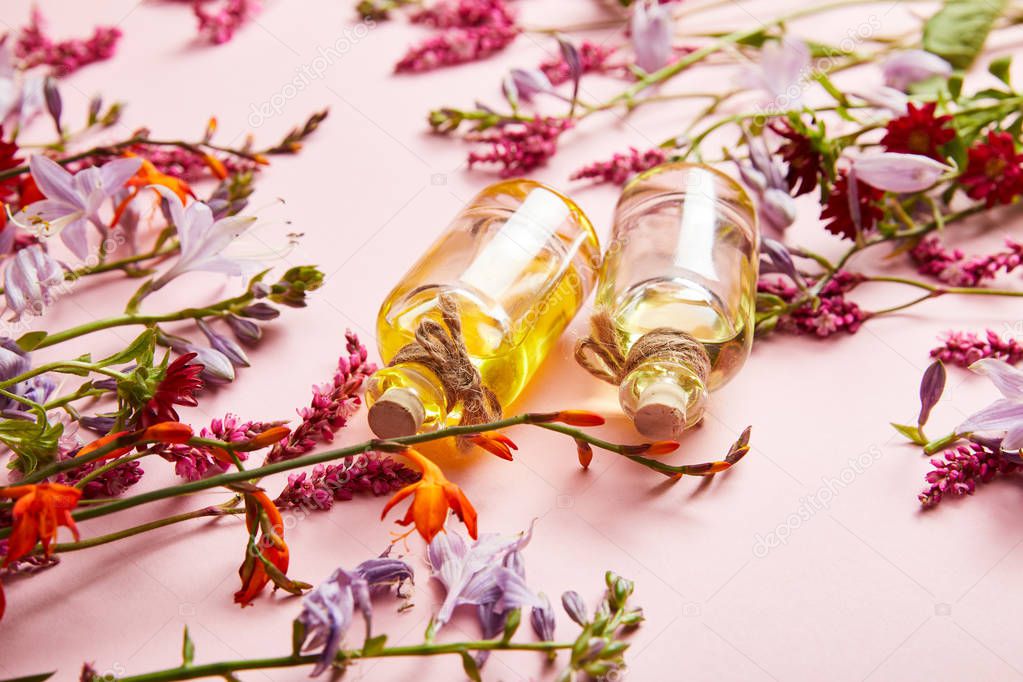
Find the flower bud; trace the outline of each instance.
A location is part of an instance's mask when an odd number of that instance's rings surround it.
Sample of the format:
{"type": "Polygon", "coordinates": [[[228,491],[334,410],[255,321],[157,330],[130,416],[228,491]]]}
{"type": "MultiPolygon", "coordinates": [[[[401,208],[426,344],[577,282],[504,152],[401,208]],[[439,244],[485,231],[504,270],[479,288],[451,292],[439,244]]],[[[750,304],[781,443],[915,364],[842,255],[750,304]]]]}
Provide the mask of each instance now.
{"type": "Polygon", "coordinates": [[[239,315],[246,318],[250,318],[265,321],[272,320],[276,318],[280,315],[280,311],[273,306],[265,302],[260,301],[245,307],[239,311],[239,315]]]}
{"type": "Polygon", "coordinates": [[[187,345],[188,352],[196,352],[196,363],[203,365],[202,378],[208,382],[216,384],[229,383],[235,379],[235,372],[234,367],[226,355],[214,349],[197,346],[187,345]]]}
{"type": "Polygon", "coordinates": [[[555,616],[549,600],[545,595],[541,594],[540,597],[543,603],[543,607],[533,607],[531,611],[530,618],[531,625],[534,631],[539,638],[544,641],[553,641],[554,637],[555,623],[555,616]]]}
{"type": "Polygon", "coordinates": [[[952,68],[948,62],[933,53],[918,49],[914,49],[896,53],[887,59],[881,66],[886,85],[901,91],[906,91],[909,86],[936,76],[947,76],[951,74],[952,68]]]}
{"type": "Polygon", "coordinates": [[[585,603],[581,596],[575,591],[570,590],[563,593],[561,600],[563,608],[571,619],[580,626],[585,626],[588,621],[587,611],[585,603]]]}
{"type": "Polygon", "coordinates": [[[766,189],[761,197],[760,210],[760,215],[769,226],[777,231],[782,231],[794,222],[797,214],[794,200],[787,192],[774,188],[766,189]]]}
{"type": "Polygon", "coordinates": [[[252,321],[230,313],[228,316],[224,318],[228,325],[239,341],[248,345],[254,345],[261,340],[262,333],[262,329],[259,325],[252,321]]]}
{"type": "Polygon", "coordinates": [[[208,340],[212,348],[221,353],[228,358],[232,365],[239,367],[248,367],[250,364],[244,351],[235,341],[227,337],[212,330],[206,322],[200,319],[197,324],[208,340]]]}

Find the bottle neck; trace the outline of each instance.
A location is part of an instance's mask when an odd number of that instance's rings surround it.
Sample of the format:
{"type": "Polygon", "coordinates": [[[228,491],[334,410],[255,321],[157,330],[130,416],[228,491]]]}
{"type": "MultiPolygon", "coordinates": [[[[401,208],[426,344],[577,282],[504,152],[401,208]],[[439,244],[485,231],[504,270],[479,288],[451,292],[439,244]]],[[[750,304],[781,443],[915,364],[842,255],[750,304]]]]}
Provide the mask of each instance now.
{"type": "Polygon", "coordinates": [[[650,358],[639,365],[628,374],[619,386],[619,400],[624,411],[632,419],[637,430],[645,437],[658,440],[677,440],[683,432],[699,423],[703,418],[707,394],[707,388],[694,369],[678,362],[650,358]]]}
{"type": "Polygon", "coordinates": [[[368,381],[365,394],[369,408],[368,417],[370,427],[377,436],[383,438],[394,438],[437,429],[446,425],[450,416],[447,407],[444,388],[438,377],[429,369],[417,363],[400,363],[378,370],[368,381]]]}

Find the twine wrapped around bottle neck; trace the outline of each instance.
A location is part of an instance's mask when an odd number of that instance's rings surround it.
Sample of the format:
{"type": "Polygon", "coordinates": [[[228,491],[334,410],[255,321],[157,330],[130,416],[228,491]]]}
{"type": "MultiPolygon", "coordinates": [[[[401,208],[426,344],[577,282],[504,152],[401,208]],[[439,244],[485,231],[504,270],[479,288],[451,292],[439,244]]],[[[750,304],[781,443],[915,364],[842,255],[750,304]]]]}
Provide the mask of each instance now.
{"type": "Polygon", "coordinates": [[[441,294],[439,300],[442,323],[429,319],[422,320],[415,331],[415,340],[399,349],[388,366],[409,362],[423,365],[435,374],[444,389],[446,406],[449,411],[461,402],[461,426],[486,423],[498,420],[502,415],[502,407],[495,393],[483,384],[481,375],[472,362],[465,344],[456,303],[449,295],[441,294]]]}
{"type": "Polygon", "coordinates": [[[690,368],[704,386],[711,372],[711,361],[703,344],[686,332],[666,327],[657,328],[643,335],[625,353],[622,333],[606,309],[592,315],[590,335],[578,341],[575,348],[575,359],[585,369],[595,377],[616,386],[621,384],[628,374],[648,359],[653,359],[674,362],[690,368]]]}

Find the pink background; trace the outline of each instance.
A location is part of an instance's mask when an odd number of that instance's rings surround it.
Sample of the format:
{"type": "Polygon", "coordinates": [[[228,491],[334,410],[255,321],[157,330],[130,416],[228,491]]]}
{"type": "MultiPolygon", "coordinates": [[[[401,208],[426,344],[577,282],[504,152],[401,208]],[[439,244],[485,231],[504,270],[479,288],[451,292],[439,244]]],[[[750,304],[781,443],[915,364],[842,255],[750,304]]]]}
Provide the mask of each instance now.
{"type": "MultiPolygon", "coordinates": [[[[534,540],[526,551],[529,584],[553,596],[575,588],[594,604],[607,568],[634,579],[647,617],[628,655],[632,680],[856,680],[1013,679],[1023,676],[1018,619],[1023,599],[1017,583],[1023,564],[1019,482],[999,480],[962,504],[952,501],[924,515],[915,500],[929,465],[916,449],[902,444],[887,423],[915,418],[917,383],[937,334],[950,327],[1020,333],[1019,305],[1008,301],[946,298],[827,341],[779,336],[758,344],[743,374],[713,397],[705,426],[691,434],[670,461],[700,461],[720,455],[746,424],[753,424],[753,450],[741,465],[705,486],[693,478],[669,485],[655,474],[599,451],[589,472],[579,470],[570,440],[523,428],[510,432],[521,448],[514,464],[480,454],[446,467],[479,508],[482,531],[513,533],[537,519],[534,540]]],[[[298,157],[274,159],[252,203],[271,233],[305,232],[288,264],[317,263],[329,277],[306,311],[286,311],[234,385],[207,398],[186,417],[198,425],[229,410],[253,419],[280,418],[308,401],[310,384],[329,379],[348,326],[372,343],[375,312],[386,292],[490,175],[464,172],[465,145],[429,137],[423,120],[429,107],[498,100],[498,79],[507,67],[533,65],[553,51],[553,41],[523,38],[498,59],[418,77],[392,77],[391,66],[419,32],[400,21],[354,34],[352,2],[333,0],[275,1],[230,44],[217,48],[195,45],[193,19],[186,3],[121,0],[93,3],[43,1],[56,34],[81,34],[94,23],[117,23],[126,33],[115,60],[86,68],[62,84],[66,105],[75,121],[93,92],[129,103],[122,126],[103,134],[112,141],[145,124],[161,137],[198,137],[210,113],[221,120],[220,141],[237,143],[254,123],[257,140],[269,144],[315,109],[329,105],[331,116],[298,157]],[[347,35],[355,40],[300,92],[284,87],[328,45],[347,35]],[[251,117],[252,107],[283,95],[282,111],[261,122],[251,117]]],[[[8,612],[0,627],[0,676],[58,669],[57,680],[75,679],[83,659],[117,675],[177,665],[183,625],[191,629],[200,661],[285,654],[298,599],[266,596],[244,611],[231,604],[245,537],[239,519],[179,526],[63,558],[61,567],[7,585],[8,612]]],[[[628,147],[654,145],[686,125],[692,108],[683,105],[640,110],[627,119],[596,118],[566,136],[564,152],[535,176],[571,192],[606,237],[616,189],[574,186],[566,180],[572,168],[628,147]]],[[[383,550],[394,527],[377,519],[383,499],[360,499],[302,519],[288,532],[294,577],[317,583],[338,565],[351,566],[383,550]]],[[[637,438],[617,413],[613,392],[570,362],[572,344],[586,325],[582,314],[513,411],[570,408],[594,409],[610,417],[601,434],[627,442],[637,438]]],[[[43,320],[50,331],[117,312],[133,283],[89,281],[43,320]]],[[[427,581],[420,542],[410,543],[419,575],[415,609],[398,616],[386,600],[377,603],[378,622],[394,643],[417,643],[440,593],[427,581]]],[[[931,433],[940,434],[995,396],[988,383],[952,368],[948,392],[932,418],[931,433]]],[[[794,27],[805,36],[840,38],[873,13],[887,34],[909,25],[908,7],[885,3],[794,27]]],[[[457,658],[363,663],[350,670],[351,679],[458,679],[457,658]]],[[[223,499],[210,492],[83,524],[85,537],[223,499]]],[[[553,675],[537,655],[497,654],[484,670],[489,680],[545,679],[553,675]]],[[[171,286],[148,305],[157,310],[220,296],[221,280],[195,276],[171,286]]],[[[601,16],[599,4],[522,1],[526,23],[601,16]]],[[[989,225],[963,230],[967,252],[995,247],[1013,224],[1001,216],[989,225]]],[[[812,204],[807,205],[793,238],[834,253],[840,245],[821,233],[812,204]]],[[[727,8],[729,20],[747,25],[778,8],[748,3],[727,8]]],[[[21,26],[28,4],[4,0],[0,24],[21,26]]],[[[443,638],[474,638],[475,619],[463,616],[442,633],[443,638]]],[[[129,339],[131,329],[85,339],[82,350],[129,339]]],[[[243,679],[299,680],[307,670],[242,674],[243,679]]],[[[722,87],[722,71],[709,69],[685,87],[722,87]]],[[[357,442],[368,434],[361,413],[340,441],[357,442]]],[[[171,474],[152,462],[143,486],[171,480],[171,474]]],[[[857,297],[867,303],[914,294],[896,289],[857,297]]],[[[574,638],[575,627],[561,614],[558,633],[574,638]]],[[[711,26],[703,16],[685,27],[697,32],[711,26]]],[[[876,86],[879,77],[863,73],[860,83],[876,86]]]]}

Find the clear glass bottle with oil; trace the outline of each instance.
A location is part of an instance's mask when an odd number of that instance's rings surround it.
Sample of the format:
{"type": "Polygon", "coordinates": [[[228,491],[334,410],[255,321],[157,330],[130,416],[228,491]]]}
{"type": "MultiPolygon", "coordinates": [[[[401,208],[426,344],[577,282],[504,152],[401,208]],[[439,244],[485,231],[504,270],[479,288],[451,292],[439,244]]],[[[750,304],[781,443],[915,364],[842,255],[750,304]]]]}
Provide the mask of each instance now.
{"type": "MultiPolygon", "coordinates": [[[[448,228],[393,289],[381,307],[377,322],[377,339],[382,360],[389,362],[401,348],[414,340],[416,329],[424,318],[441,319],[439,306],[442,295],[456,303],[466,349],[483,382],[506,408],[518,396],[576,313],[596,281],[601,249],[592,226],[577,204],[558,192],[532,180],[509,180],[486,187],[458,214],[448,228]]],[[[447,405],[444,387],[434,372],[419,363],[405,362],[382,368],[369,380],[366,391],[371,429],[380,437],[390,438],[438,428],[459,422],[460,405],[447,405]]]]}
{"type": "Polygon", "coordinates": [[[619,385],[619,403],[643,435],[658,439],[674,439],[702,419],[708,392],[727,382],[744,365],[752,347],[758,262],[758,234],[756,214],[752,201],[740,185],[722,173],[700,164],[667,163],[641,174],[625,187],[615,210],[612,241],[605,256],[598,287],[597,308],[608,312],[625,347],[653,330],[676,330],[699,342],[709,361],[709,374],[671,357],[650,356],[633,368],[619,385]]]}

